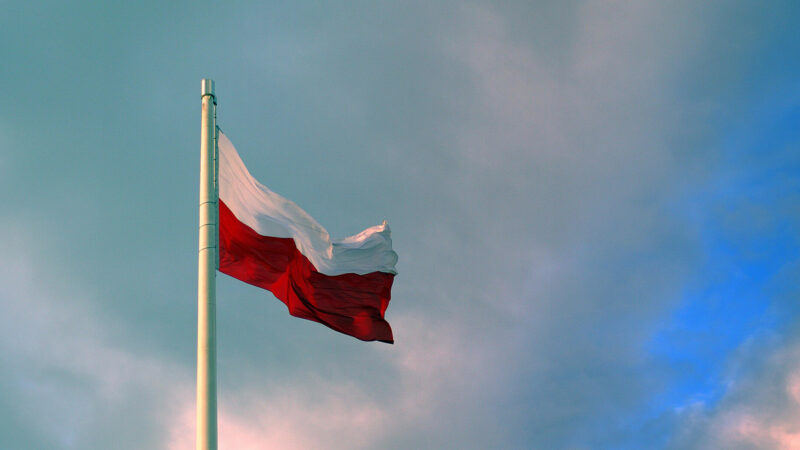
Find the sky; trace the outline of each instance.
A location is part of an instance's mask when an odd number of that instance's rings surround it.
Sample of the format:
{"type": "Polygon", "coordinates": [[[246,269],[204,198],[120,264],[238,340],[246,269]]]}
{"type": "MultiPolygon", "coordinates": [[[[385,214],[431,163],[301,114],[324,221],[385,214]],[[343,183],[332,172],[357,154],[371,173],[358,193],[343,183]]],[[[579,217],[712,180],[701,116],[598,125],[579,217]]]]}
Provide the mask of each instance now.
{"type": "Polygon", "coordinates": [[[200,79],[216,80],[218,122],[258,180],[301,206],[337,238],[388,220],[399,259],[387,317],[397,343],[366,343],[292,316],[269,292],[217,275],[219,440],[221,449],[486,448],[583,449],[800,449],[800,190],[800,4],[794,1],[413,1],[332,2],[5,2],[0,20],[0,189],[4,263],[0,279],[0,447],[12,449],[190,449],[194,446],[197,212],[199,177],[200,79]]]}

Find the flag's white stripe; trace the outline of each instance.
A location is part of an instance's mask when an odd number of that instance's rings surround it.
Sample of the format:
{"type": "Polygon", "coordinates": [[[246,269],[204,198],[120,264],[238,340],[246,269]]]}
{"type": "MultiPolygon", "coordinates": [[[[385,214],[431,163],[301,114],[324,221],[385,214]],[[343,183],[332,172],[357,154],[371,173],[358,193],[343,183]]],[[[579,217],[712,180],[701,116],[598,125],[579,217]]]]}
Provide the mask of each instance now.
{"type": "Polygon", "coordinates": [[[228,207],[237,219],[261,235],[293,239],[299,251],[310,260],[319,272],[329,275],[349,273],[364,274],[379,271],[394,274],[397,255],[392,249],[389,225],[385,223],[371,227],[353,236],[338,240],[331,240],[328,232],[309,215],[293,202],[271,191],[251,176],[231,142],[224,134],[219,133],[219,197],[228,207]]]}

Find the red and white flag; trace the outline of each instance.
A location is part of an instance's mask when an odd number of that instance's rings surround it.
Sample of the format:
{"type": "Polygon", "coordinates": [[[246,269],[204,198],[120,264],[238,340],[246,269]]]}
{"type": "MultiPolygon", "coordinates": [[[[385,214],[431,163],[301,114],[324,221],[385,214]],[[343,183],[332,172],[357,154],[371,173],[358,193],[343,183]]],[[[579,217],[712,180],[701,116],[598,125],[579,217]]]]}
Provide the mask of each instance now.
{"type": "Polygon", "coordinates": [[[366,341],[377,340],[393,344],[392,330],[384,315],[390,299],[397,255],[392,249],[390,231],[386,223],[368,228],[353,236],[333,241],[326,230],[296,204],[271,191],[251,176],[234,147],[224,134],[219,133],[219,270],[239,280],[269,290],[287,306],[291,315],[321,323],[335,330],[366,341]]]}

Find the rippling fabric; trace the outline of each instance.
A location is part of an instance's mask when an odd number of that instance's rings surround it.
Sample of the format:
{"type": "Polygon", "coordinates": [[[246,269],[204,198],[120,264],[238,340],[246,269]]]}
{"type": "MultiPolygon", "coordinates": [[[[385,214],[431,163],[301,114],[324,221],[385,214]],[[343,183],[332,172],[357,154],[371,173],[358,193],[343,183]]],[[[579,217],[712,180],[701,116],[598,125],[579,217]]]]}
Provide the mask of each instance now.
{"type": "Polygon", "coordinates": [[[220,271],[247,283],[269,290],[287,306],[291,315],[321,323],[335,330],[363,340],[393,343],[392,329],[384,316],[390,300],[397,256],[391,247],[390,231],[385,222],[344,239],[332,241],[326,230],[294,203],[269,190],[250,175],[229,140],[220,133],[219,192],[219,217],[220,271]]]}

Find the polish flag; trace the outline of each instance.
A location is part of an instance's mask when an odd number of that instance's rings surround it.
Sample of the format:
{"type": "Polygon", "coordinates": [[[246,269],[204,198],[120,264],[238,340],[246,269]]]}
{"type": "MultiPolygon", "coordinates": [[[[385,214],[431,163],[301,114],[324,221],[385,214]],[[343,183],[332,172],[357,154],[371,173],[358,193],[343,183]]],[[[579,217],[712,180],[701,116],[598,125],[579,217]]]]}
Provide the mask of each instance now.
{"type": "Polygon", "coordinates": [[[353,236],[333,241],[326,230],[296,204],[271,191],[251,176],[229,139],[219,132],[219,271],[239,280],[269,290],[287,306],[291,315],[321,323],[335,330],[362,340],[393,343],[392,330],[384,315],[390,299],[397,255],[392,249],[389,226],[385,223],[368,228],[353,236]]]}

